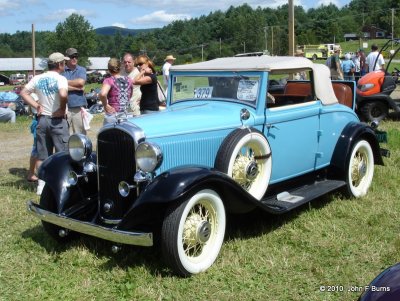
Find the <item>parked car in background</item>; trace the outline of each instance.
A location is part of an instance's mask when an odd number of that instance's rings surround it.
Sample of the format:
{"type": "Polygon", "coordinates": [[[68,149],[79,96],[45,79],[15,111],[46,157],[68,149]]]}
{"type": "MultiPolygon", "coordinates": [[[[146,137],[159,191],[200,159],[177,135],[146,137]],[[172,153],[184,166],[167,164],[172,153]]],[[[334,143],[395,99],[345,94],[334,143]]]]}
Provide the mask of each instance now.
{"type": "Polygon", "coordinates": [[[18,85],[25,84],[26,82],[26,75],[24,74],[19,73],[15,74],[11,74],[9,80],[10,84],[13,85],[18,85]]]}
{"type": "Polygon", "coordinates": [[[104,75],[102,73],[95,71],[94,72],[88,73],[87,76],[87,83],[102,83],[104,79],[104,75]]]}
{"type": "Polygon", "coordinates": [[[340,190],[350,197],[362,197],[367,193],[373,179],[375,164],[383,165],[380,146],[373,128],[360,122],[354,110],[355,103],[354,82],[339,81],[331,83],[329,68],[301,57],[274,57],[262,56],[222,58],[199,63],[171,67],[166,110],[133,118],[125,114],[117,115],[117,122],[102,127],[97,136],[97,152],[92,151],[92,142],[88,137],[80,134],[71,136],[68,143],[68,151],[55,154],[43,162],[38,177],[46,182],[39,204],[29,201],[27,205],[29,212],[41,219],[47,233],[61,243],[73,238],[79,232],[114,242],[113,250],[118,252],[124,244],[151,246],[159,240],[164,260],[175,273],[186,276],[206,271],[218,257],[224,238],[228,214],[240,214],[255,210],[263,210],[273,214],[282,214],[333,191],[340,190]],[[293,81],[294,74],[303,72],[309,80],[293,81]]]}

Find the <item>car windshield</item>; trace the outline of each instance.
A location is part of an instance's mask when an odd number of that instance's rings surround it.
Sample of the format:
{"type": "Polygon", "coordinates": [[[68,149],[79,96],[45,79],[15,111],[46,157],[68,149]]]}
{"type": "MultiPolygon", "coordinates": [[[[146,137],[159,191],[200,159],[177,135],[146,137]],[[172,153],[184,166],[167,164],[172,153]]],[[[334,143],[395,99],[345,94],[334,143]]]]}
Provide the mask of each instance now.
{"type": "Polygon", "coordinates": [[[234,73],[230,75],[181,75],[183,74],[173,76],[172,83],[173,81],[171,100],[171,104],[183,101],[192,100],[209,100],[213,101],[220,100],[245,103],[256,107],[256,100],[257,100],[260,88],[260,76],[256,75],[257,76],[251,75],[251,76],[234,73]]]}

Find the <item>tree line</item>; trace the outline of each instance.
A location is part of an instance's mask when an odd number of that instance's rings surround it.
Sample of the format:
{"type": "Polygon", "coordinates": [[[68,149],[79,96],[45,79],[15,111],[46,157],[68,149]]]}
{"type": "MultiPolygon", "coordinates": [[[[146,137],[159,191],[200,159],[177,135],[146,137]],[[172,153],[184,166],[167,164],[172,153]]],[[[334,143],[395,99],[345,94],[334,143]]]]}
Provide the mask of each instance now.
{"type": "MultiPolygon", "coordinates": [[[[258,7],[254,9],[246,4],[236,7],[231,6],[225,11],[215,11],[197,18],[175,21],[165,27],[132,35],[124,35],[118,32],[112,36],[98,35],[90,23],[81,15],[73,14],[56,26],[55,31],[35,32],[36,56],[41,57],[47,57],[49,53],[56,51],[63,51],[71,46],[78,49],[82,58],[81,63],[90,56],[103,56],[120,57],[127,51],[137,54],[145,53],[159,65],[163,63],[163,58],[168,54],[174,54],[178,59],[177,63],[183,63],[211,59],[223,56],[230,56],[238,53],[260,51],[266,50],[275,55],[284,55],[288,53],[288,5],[284,5],[275,9],[258,7]]],[[[361,36],[361,30],[364,25],[374,25],[390,34],[394,26],[395,37],[400,37],[400,0],[352,0],[348,5],[339,8],[332,4],[306,10],[300,6],[295,6],[295,28],[296,44],[312,44],[340,42],[344,40],[344,33],[355,33],[361,36]]],[[[19,31],[14,34],[0,34],[0,57],[6,58],[19,57],[30,57],[32,53],[32,36],[30,31],[19,31]]]]}

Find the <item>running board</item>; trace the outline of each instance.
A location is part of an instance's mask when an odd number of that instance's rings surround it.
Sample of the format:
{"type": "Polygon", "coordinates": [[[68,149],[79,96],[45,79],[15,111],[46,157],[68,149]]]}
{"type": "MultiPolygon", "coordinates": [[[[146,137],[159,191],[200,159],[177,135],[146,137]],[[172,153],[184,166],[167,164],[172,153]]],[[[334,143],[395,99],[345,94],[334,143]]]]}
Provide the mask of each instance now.
{"type": "Polygon", "coordinates": [[[271,196],[260,200],[259,206],[265,210],[271,213],[276,214],[281,214],[289,211],[310,201],[346,185],[346,182],[342,181],[334,180],[324,180],[322,181],[317,181],[311,184],[305,185],[294,189],[289,191],[284,191],[276,195],[271,196]]]}

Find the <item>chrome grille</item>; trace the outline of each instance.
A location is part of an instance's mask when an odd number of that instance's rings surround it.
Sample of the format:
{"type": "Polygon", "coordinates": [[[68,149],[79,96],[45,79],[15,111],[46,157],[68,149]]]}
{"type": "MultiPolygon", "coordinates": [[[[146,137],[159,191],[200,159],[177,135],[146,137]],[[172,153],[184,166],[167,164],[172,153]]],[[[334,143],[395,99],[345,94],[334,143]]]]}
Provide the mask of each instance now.
{"type": "Polygon", "coordinates": [[[97,149],[98,171],[100,210],[102,217],[106,219],[121,219],[128,209],[133,203],[137,195],[133,192],[127,197],[122,197],[118,191],[118,184],[123,180],[133,185],[133,177],[136,171],[135,156],[135,143],[133,137],[128,133],[116,128],[111,128],[101,132],[98,136],[97,149]],[[112,204],[111,211],[105,212],[103,207],[105,203],[112,204]]]}

